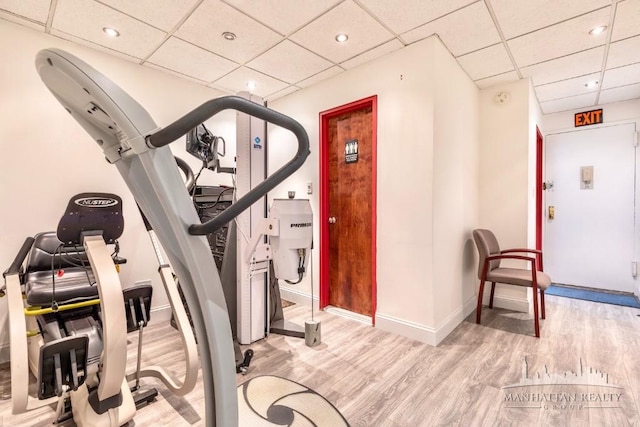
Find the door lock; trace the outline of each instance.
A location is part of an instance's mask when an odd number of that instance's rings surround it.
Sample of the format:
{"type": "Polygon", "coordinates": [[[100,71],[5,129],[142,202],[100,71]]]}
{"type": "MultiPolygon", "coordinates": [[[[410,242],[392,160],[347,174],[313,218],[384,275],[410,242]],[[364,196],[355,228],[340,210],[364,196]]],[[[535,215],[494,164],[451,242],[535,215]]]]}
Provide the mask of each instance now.
{"type": "Polygon", "coordinates": [[[336,218],[334,217],[329,217],[329,223],[331,224],[335,224],[336,222],[336,218]]]}

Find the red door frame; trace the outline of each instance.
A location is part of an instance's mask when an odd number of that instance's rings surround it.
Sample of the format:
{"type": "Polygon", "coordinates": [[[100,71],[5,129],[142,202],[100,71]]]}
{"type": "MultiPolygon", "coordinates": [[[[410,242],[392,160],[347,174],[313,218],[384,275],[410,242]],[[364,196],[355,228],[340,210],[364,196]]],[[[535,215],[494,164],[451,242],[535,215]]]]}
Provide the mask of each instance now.
{"type": "Polygon", "coordinates": [[[542,250],[542,227],[543,223],[542,221],[544,213],[543,212],[543,137],[538,127],[536,125],[536,191],[535,189],[536,199],[536,249],[542,250]]]}
{"type": "Polygon", "coordinates": [[[375,317],[377,301],[376,262],[376,241],[377,231],[376,227],[377,207],[377,94],[348,104],[324,111],[319,114],[320,126],[320,148],[319,152],[320,170],[319,184],[320,188],[320,281],[320,309],[326,307],[329,303],[329,231],[328,220],[329,216],[328,161],[328,124],[330,119],[340,115],[365,108],[370,106],[372,111],[372,192],[371,196],[372,210],[372,231],[371,274],[372,298],[371,306],[372,312],[372,323],[375,324],[375,317]]]}

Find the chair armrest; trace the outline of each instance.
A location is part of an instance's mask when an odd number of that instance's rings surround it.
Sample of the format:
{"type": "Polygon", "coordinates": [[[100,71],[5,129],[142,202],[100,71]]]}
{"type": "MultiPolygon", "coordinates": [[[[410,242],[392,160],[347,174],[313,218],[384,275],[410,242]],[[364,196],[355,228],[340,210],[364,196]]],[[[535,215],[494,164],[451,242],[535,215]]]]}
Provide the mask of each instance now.
{"type": "Polygon", "coordinates": [[[504,259],[509,259],[522,260],[531,262],[534,271],[538,271],[536,267],[537,267],[537,261],[536,257],[531,257],[520,255],[507,255],[501,254],[497,255],[489,256],[485,258],[485,264],[488,264],[490,261],[504,259]]]}
{"type": "Polygon", "coordinates": [[[500,251],[500,254],[511,253],[535,253],[538,257],[539,255],[539,267],[540,267],[539,271],[544,271],[543,268],[543,254],[541,250],[524,248],[511,248],[513,249],[508,249],[500,251]]]}

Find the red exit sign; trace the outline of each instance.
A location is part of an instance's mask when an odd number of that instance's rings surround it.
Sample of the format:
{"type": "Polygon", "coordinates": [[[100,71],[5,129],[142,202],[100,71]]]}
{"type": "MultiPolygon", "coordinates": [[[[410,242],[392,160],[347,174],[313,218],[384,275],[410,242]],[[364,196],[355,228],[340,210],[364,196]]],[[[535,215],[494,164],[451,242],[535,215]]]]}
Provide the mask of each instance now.
{"type": "Polygon", "coordinates": [[[603,109],[593,110],[584,112],[576,113],[574,116],[574,121],[575,127],[597,124],[603,123],[603,109]]]}

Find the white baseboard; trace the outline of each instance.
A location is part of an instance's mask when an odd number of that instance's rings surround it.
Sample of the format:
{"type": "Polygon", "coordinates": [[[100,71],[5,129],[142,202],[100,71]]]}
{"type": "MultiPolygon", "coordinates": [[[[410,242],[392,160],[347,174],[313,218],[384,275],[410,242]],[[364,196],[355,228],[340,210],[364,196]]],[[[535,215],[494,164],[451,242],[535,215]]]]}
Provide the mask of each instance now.
{"type": "Polygon", "coordinates": [[[436,346],[450,334],[475,308],[476,297],[474,296],[466,301],[462,306],[452,313],[438,326],[434,328],[380,313],[376,313],[376,327],[386,331],[390,332],[434,346],[436,346]]]}
{"type": "MultiPolygon", "coordinates": [[[[524,298],[519,297],[506,296],[495,294],[494,297],[494,307],[515,311],[527,313],[530,312],[530,304],[526,294],[524,298]]],[[[485,306],[489,304],[489,294],[485,292],[485,295],[483,301],[485,306]]]]}
{"type": "MultiPolygon", "coordinates": [[[[308,305],[310,308],[310,301],[311,299],[309,294],[299,291],[291,289],[280,287],[280,292],[281,298],[295,303],[301,305],[308,305]]],[[[314,309],[319,311],[319,299],[318,295],[314,295],[314,309]]]]}

